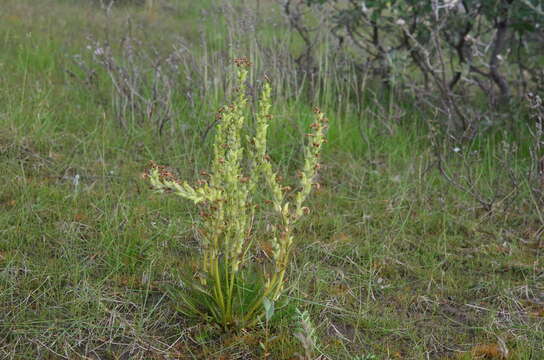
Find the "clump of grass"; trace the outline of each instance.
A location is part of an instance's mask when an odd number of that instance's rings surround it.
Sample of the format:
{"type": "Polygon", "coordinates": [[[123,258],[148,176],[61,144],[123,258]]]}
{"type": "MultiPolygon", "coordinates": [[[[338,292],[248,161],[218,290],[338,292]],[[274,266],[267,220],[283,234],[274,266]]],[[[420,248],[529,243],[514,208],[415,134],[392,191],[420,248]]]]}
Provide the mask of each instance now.
{"type": "Polygon", "coordinates": [[[304,149],[304,164],[298,175],[300,181],[297,189],[282,185],[267,153],[267,129],[269,125],[271,102],[271,86],[266,82],[262,91],[253,137],[247,135],[245,149],[242,132],[247,118],[245,114],[248,106],[245,83],[248,75],[249,61],[244,58],[235,60],[238,67],[238,79],[237,96],[233,103],[221,109],[213,147],[213,158],[210,174],[195,187],[177,179],[163,167],[153,164],[149,176],[152,186],[159,191],[169,191],[198,205],[201,210],[200,238],[201,259],[197,278],[186,279],[183,291],[174,290],[175,297],[182,301],[181,311],[188,316],[198,316],[208,321],[216,322],[224,328],[254,326],[266,312],[264,304],[276,301],[284,290],[284,280],[294,242],[293,227],[297,220],[310,210],[303,204],[316,183],[314,179],[318,169],[320,151],[325,139],[326,119],[320,109],[315,109],[315,121],[311,126],[312,132],[307,135],[309,139],[304,149]],[[254,231],[257,213],[265,210],[267,205],[271,205],[274,216],[265,218],[269,230],[266,241],[271,249],[269,262],[258,269],[252,258],[251,250],[258,235],[254,231]],[[261,182],[268,188],[268,200],[262,190],[261,182]],[[244,170],[244,161],[249,164],[249,171],[244,170]]]}

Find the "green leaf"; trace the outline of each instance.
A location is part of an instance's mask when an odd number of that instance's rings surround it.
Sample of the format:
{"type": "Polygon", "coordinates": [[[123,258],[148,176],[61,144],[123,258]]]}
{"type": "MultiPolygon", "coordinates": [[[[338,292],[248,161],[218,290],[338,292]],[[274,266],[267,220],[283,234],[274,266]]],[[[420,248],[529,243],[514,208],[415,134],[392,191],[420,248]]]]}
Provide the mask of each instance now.
{"type": "Polygon", "coordinates": [[[265,312],[265,318],[268,323],[271,319],[274,313],[274,302],[269,300],[268,298],[264,298],[263,301],[263,305],[265,312]]]}

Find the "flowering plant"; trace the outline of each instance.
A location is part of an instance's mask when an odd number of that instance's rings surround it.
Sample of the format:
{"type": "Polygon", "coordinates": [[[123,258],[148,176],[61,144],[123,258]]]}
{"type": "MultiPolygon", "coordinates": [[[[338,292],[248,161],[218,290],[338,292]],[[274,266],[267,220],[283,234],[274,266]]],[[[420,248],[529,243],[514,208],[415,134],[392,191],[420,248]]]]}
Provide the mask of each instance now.
{"type": "Polygon", "coordinates": [[[300,181],[296,189],[280,185],[280,178],[273,169],[271,159],[267,153],[267,130],[269,126],[271,103],[271,88],[268,82],[264,84],[256,117],[254,133],[243,138],[243,132],[248,104],[245,82],[248,75],[249,61],[245,58],[236,60],[238,80],[237,95],[233,103],[218,111],[218,120],[213,147],[213,159],[210,173],[203,172],[207,177],[194,186],[177,179],[163,167],[153,163],[149,173],[149,178],[153,188],[161,192],[167,191],[192,201],[200,207],[201,222],[199,231],[201,254],[198,275],[185,282],[186,287],[176,292],[176,296],[181,302],[180,311],[189,316],[201,316],[225,327],[246,327],[255,325],[264,313],[264,303],[276,301],[284,288],[285,276],[294,240],[293,226],[298,219],[310,210],[303,205],[315,184],[314,179],[319,166],[319,155],[324,142],[327,120],[319,109],[315,109],[315,121],[311,124],[312,131],[307,135],[309,139],[304,149],[304,165],[298,173],[300,181]],[[269,264],[258,271],[253,253],[255,238],[263,235],[254,233],[257,212],[263,211],[270,204],[275,216],[266,220],[270,231],[266,240],[271,250],[269,264]],[[264,195],[263,188],[268,190],[268,199],[261,201],[264,195]]]}

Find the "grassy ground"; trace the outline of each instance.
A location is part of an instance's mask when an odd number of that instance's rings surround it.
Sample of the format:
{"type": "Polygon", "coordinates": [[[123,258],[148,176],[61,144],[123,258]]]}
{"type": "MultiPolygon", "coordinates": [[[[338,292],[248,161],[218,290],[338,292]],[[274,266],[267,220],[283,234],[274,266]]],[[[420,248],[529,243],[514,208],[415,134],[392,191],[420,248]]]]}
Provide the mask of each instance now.
{"type": "MultiPolygon", "coordinates": [[[[451,185],[437,172],[426,129],[417,111],[407,115],[413,120],[385,127],[356,112],[342,112],[330,105],[331,128],[321,178],[322,186],[309,203],[312,211],[298,229],[298,242],[289,276],[288,304],[270,328],[263,326],[234,334],[225,334],[211,326],[183,318],[173,310],[172,302],[161,289],[163,284],[175,281],[176,269],[193,265],[196,246],[192,221],[197,212],[185,201],[152,193],[141,175],[149,159],[174,167],[185,178],[194,178],[197,170],[206,168],[209,139],[202,142],[201,133],[213,119],[215,109],[203,106],[197,112],[181,114],[179,121],[188,125],[188,131],[158,137],[153,127],[118,128],[107,90],[93,91],[66,73],[75,67],[71,57],[85,52],[89,36],[117,39],[123,35],[127,17],[140,26],[139,34],[165,46],[178,34],[197,41],[200,31],[212,33],[223,23],[210,16],[203,22],[196,7],[181,4],[171,9],[119,8],[110,17],[92,5],[74,5],[74,1],[34,1],[4,0],[0,23],[0,255],[0,359],[191,359],[293,359],[304,350],[293,335],[297,324],[292,318],[294,307],[309,311],[318,337],[313,356],[332,359],[543,359],[544,351],[544,275],[541,209],[524,189],[512,202],[499,203],[488,212],[471,196],[451,185]]],[[[481,139],[459,153],[449,152],[447,167],[457,176],[475,176],[476,190],[487,196],[507,182],[497,142],[491,139],[481,139]],[[479,152],[471,169],[461,166],[472,149],[479,152]]],[[[286,169],[299,160],[296,141],[304,131],[298,119],[307,119],[310,104],[277,102],[272,155],[286,169]]],[[[526,164],[522,154],[515,164],[526,164]]],[[[210,5],[199,2],[205,11],[210,5]]]]}

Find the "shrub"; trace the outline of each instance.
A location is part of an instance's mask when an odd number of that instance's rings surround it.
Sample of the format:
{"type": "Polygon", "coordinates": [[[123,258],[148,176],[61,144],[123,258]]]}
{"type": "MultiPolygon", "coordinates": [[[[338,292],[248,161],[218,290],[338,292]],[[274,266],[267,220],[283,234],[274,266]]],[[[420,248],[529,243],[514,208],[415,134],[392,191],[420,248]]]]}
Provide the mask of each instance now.
{"type": "Polygon", "coordinates": [[[245,84],[250,64],[247,59],[237,59],[238,73],[237,96],[233,103],[219,110],[213,150],[213,160],[208,178],[195,186],[178,180],[162,166],[152,165],[149,175],[152,186],[159,191],[167,191],[194,202],[201,209],[200,238],[201,259],[197,276],[186,277],[184,287],[171,290],[174,297],[180,301],[180,309],[186,316],[198,316],[217,323],[226,328],[250,327],[256,324],[264,313],[263,304],[277,301],[284,288],[285,276],[294,242],[293,226],[299,218],[310,210],[302,205],[315,184],[314,179],[319,166],[319,155],[323,143],[327,120],[319,109],[315,109],[315,121],[304,151],[304,165],[298,173],[300,181],[297,190],[281,185],[267,153],[267,131],[269,124],[271,104],[271,86],[265,82],[261,95],[253,136],[243,134],[248,104],[245,84]],[[267,205],[271,206],[274,216],[263,217],[270,232],[266,234],[270,252],[270,260],[259,266],[255,263],[254,248],[255,240],[265,234],[255,234],[254,230],[267,205]]]}
{"type": "MultiPolygon", "coordinates": [[[[398,95],[405,94],[412,96],[426,109],[438,110],[446,115],[448,128],[458,135],[463,132],[470,133],[481,127],[485,129],[484,119],[500,124],[501,116],[507,105],[519,105],[526,93],[540,87],[541,80],[544,13],[541,0],[474,0],[428,1],[400,0],[346,1],[340,6],[333,0],[286,0],[284,7],[292,26],[305,41],[308,57],[316,46],[312,38],[308,18],[302,15],[308,11],[302,8],[303,4],[318,9],[328,21],[323,26],[315,27],[316,32],[327,28],[338,41],[338,54],[344,53],[359,73],[374,75],[381,80],[388,93],[395,88],[398,95]]],[[[505,116],[504,120],[515,117],[505,116]]]]}

